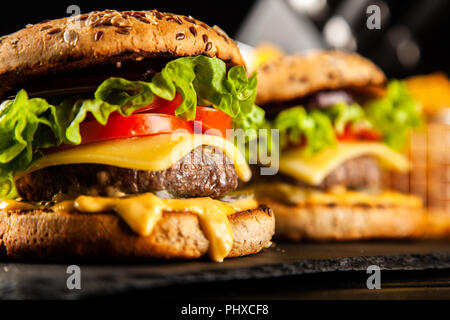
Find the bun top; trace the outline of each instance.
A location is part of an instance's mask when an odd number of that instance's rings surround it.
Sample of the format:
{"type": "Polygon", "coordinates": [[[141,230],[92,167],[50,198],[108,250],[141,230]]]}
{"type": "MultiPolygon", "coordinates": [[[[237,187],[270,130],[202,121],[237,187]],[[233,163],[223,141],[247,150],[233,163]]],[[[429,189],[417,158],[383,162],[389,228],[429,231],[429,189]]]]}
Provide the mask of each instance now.
{"type": "Polygon", "coordinates": [[[256,104],[264,104],[270,102],[281,102],[301,98],[309,94],[322,90],[330,90],[342,88],[350,88],[373,87],[382,86],[386,80],[384,73],[374,64],[369,60],[357,54],[337,51],[313,51],[308,53],[286,56],[269,62],[261,66],[258,70],[258,86],[256,104]]]}
{"type": "Polygon", "coordinates": [[[104,10],[56,20],[44,21],[0,38],[0,80],[2,86],[0,94],[10,90],[30,77],[48,74],[55,74],[66,71],[86,68],[118,61],[122,62],[135,60],[139,61],[157,56],[174,57],[202,55],[219,58],[225,61],[229,67],[235,65],[245,65],[236,44],[217,26],[211,27],[191,17],[159,12],[155,10],[147,11],[128,11],[120,12],[113,10],[104,10]]]}

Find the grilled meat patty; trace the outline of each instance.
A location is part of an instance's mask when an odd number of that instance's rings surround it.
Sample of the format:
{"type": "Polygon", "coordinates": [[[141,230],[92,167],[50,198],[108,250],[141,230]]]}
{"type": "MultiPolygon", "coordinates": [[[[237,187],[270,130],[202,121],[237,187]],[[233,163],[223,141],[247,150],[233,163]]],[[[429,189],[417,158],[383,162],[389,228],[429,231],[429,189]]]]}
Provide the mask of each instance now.
{"type": "Polygon", "coordinates": [[[97,164],[79,164],[63,165],[45,168],[31,173],[16,181],[16,186],[20,195],[26,200],[37,201],[49,201],[57,194],[63,194],[75,197],[80,194],[109,196],[113,196],[119,193],[132,194],[138,194],[148,192],[159,192],[162,196],[171,197],[200,197],[205,196],[216,197],[235,189],[238,184],[238,178],[232,161],[219,149],[207,146],[199,146],[166,170],[158,171],[151,171],[137,170],[97,164]]]}
{"type": "Polygon", "coordinates": [[[313,186],[289,176],[279,172],[276,176],[261,176],[259,173],[259,167],[255,166],[251,166],[255,179],[252,181],[259,181],[264,182],[277,181],[282,180],[297,185],[310,188],[315,188],[321,190],[326,190],[338,186],[343,186],[350,189],[378,189],[381,185],[381,169],[376,159],[370,156],[361,156],[347,161],[335,169],[317,186],[313,186]]]}
{"type": "Polygon", "coordinates": [[[376,189],[380,187],[381,179],[381,171],[377,160],[370,156],[361,156],[347,161],[330,173],[318,187],[321,189],[328,189],[337,186],[344,186],[351,189],[362,189],[360,188],[376,189]]]}

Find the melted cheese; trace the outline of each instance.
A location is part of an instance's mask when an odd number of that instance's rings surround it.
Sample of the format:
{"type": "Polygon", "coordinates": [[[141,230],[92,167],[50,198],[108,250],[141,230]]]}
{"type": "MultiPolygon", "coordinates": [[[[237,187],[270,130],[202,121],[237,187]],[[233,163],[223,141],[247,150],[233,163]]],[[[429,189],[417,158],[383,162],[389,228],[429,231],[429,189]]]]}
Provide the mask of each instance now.
{"type": "Polygon", "coordinates": [[[32,204],[24,202],[13,200],[2,200],[0,203],[0,210],[9,210],[13,211],[16,210],[20,210],[27,211],[37,209],[38,207],[32,204]]]}
{"type": "Polygon", "coordinates": [[[253,209],[257,208],[259,204],[258,203],[256,199],[252,198],[244,198],[246,199],[242,199],[238,200],[228,203],[236,212],[244,211],[246,210],[253,209]]]}
{"type": "Polygon", "coordinates": [[[340,143],[335,147],[326,149],[314,155],[306,155],[302,149],[295,149],[286,151],[281,155],[279,163],[279,171],[285,174],[313,185],[318,185],[335,169],[347,161],[354,158],[365,155],[370,155],[376,157],[382,165],[394,170],[403,172],[409,170],[409,162],[405,156],[392,150],[384,144],[371,142],[354,142],[350,143],[340,143]]]}
{"type": "MultiPolygon", "coordinates": [[[[149,236],[162,216],[163,212],[189,212],[197,215],[203,231],[210,242],[209,255],[212,260],[220,262],[228,255],[232,248],[233,242],[233,235],[228,216],[233,213],[258,207],[258,202],[254,198],[243,199],[233,202],[227,203],[206,197],[202,198],[176,199],[161,199],[150,193],[140,195],[120,198],[80,196],[73,201],[63,201],[51,207],[52,210],[59,212],[70,212],[76,210],[81,212],[94,213],[114,211],[126,222],[133,231],[142,236],[149,236]]],[[[30,210],[42,208],[25,202],[12,200],[0,201],[0,209],[7,210],[30,210]]]]}
{"type": "MultiPolygon", "coordinates": [[[[194,213],[198,216],[200,224],[206,236],[210,241],[209,254],[212,260],[220,262],[228,255],[232,248],[233,242],[233,236],[230,221],[229,223],[228,216],[240,210],[243,205],[242,203],[236,207],[217,200],[206,197],[202,198],[178,199],[161,199],[151,193],[147,193],[141,195],[124,198],[108,198],[85,196],[81,196],[74,200],[74,205],[75,209],[82,212],[97,212],[114,211],[138,234],[142,236],[149,236],[162,216],[163,212],[190,212],[194,213]]],[[[247,208],[255,203],[246,203],[247,208]]]]}
{"type": "Polygon", "coordinates": [[[335,188],[324,192],[307,188],[299,187],[284,183],[274,183],[270,184],[259,184],[255,187],[255,192],[262,202],[264,198],[270,197],[275,200],[294,205],[299,206],[318,205],[316,206],[325,205],[352,206],[358,205],[394,207],[413,208],[418,208],[422,207],[422,201],[418,196],[404,194],[394,191],[386,190],[375,192],[353,191],[342,188],[335,188]]]}
{"type": "Polygon", "coordinates": [[[229,141],[220,137],[212,135],[175,133],[173,134],[164,134],[152,136],[108,141],[82,145],[46,155],[41,159],[28,171],[17,174],[15,178],[17,179],[30,172],[51,166],[81,163],[90,163],[103,164],[120,167],[140,170],[155,171],[163,170],[167,169],[198,146],[205,145],[219,148],[232,160],[239,178],[244,181],[248,181],[251,177],[251,171],[245,159],[239,150],[229,141]]]}

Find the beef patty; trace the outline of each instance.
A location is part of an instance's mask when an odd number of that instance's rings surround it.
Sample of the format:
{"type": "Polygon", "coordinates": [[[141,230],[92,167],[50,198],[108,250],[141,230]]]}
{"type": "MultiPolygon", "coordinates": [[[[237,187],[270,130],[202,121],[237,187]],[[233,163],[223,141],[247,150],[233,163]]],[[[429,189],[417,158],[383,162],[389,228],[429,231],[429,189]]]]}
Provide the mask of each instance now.
{"type": "Polygon", "coordinates": [[[314,188],[321,190],[326,190],[338,186],[343,186],[350,189],[378,189],[381,184],[381,170],[377,160],[371,156],[362,156],[348,160],[328,174],[321,184],[314,186],[310,185],[305,182],[295,179],[287,175],[280,173],[274,176],[260,176],[259,168],[256,166],[251,166],[255,178],[253,182],[258,180],[264,182],[278,180],[276,181],[282,180],[297,185],[305,187],[314,188]]]}
{"type": "Polygon", "coordinates": [[[347,161],[330,173],[318,187],[321,189],[328,189],[337,186],[344,186],[351,189],[362,189],[360,188],[376,189],[380,187],[381,179],[381,170],[377,160],[373,157],[369,156],[361,156],[347,161]]]}
{"type": "Polygon", "coordinates": [[[146,192],[158,192],[164,196],[175,197],[198,197],[205,196],[216,197],[235,189],[239,183],[233,162],[219,149],[207,146],[199,146],[166,170],[156,171],[137,170],[97,164],[76,164],[55,166],[42,169],[31,173],[16,181],[16,186],[20,195],[26,200],[37,201],[49,201],[57,194],[61,193],[74,197],[80,194],[110,196],[120,193],[131,194],[138,194],[146,192]]]}

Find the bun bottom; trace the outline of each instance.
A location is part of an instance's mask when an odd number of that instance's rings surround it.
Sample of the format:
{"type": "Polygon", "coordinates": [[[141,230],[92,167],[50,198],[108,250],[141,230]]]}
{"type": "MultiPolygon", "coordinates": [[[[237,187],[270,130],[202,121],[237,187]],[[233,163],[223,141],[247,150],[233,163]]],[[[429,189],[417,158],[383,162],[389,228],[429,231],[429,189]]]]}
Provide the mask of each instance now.
{"type": "Polygon", "coordinates": [[[323,205],[307,206],[286,205],[276,201],[265,199],[264,203],[268,204],[273,210],[276,218],[276,237],[288,239],[296,241],[306,239],[321,241],[344,240],[355,240],[381,238],[410,238],[422,235],[426,226],[426,216],[421,208],[385,207],[386,208],[359,206],[340,206],[328,207],[323,205]]]}
{"type": "MultiPolygon", "coordinates": [[[[140,259],[153,258],[176,259],[192,259],[199,258],[207,254],[209,246],[209,241],[202,230],[197,216],[193,213],[175,212],[164,213],[162,218],[157,224],[151,235],[147,237],[140,236],[133,232],[115,213],[58,213],[51,211],[34,210],[27,212],[12,212],[0,211],[0,257],[5,257],[13,259],[29,259],[36,258],[49,260],[58,259],[86,258],[95,260],[110,259],[140,259]]],[[[229,216],[232,228],[234,243],[228,257],[237,257],[256,253],[265,248],[270,246],[275,227],[274,215],[269,207],[261,206],[256,209],[239,212],[229,216]]]]}

